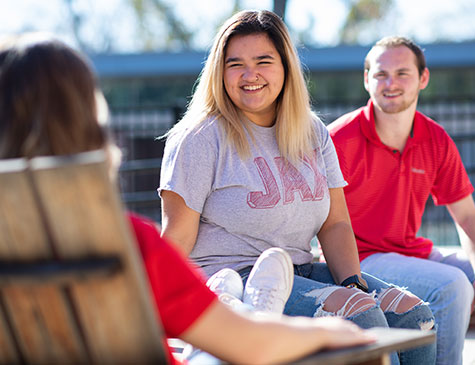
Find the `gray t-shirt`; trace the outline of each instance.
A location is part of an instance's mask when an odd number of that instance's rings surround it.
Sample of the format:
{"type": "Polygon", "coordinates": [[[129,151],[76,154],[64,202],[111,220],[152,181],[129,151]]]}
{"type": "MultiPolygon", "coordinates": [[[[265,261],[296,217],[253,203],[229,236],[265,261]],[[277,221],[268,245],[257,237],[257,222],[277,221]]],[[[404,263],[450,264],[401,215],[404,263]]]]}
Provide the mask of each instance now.
{"type": "Polygon", "coordinates": [[[327,130],[321,121],[315,121],[316,130],[319,134],[312,156],[307,156],[301,164],[290,163],[280,156],[275,136],[275,126],[267,128],[250,123],[255,142],[250,139],[251,156],[243,161],[233,147],[226,145],[222,126],[215,120],[208,120],[197,128],[168,137],[162,163],[159,193],[163,190],[173,191],[183,198],[187,206],[201,214],[198,237],[190,256],[209,276],[226,266],[237,271],[253,264],[264,250],[271,247],[281,247],[291,255],[294,264],[310,263],[312,259],[310,240],[317,234],[328,215],[330,202],[328,188],[342,187],[346,185],[340,169],[334,146],[327,130]]]}

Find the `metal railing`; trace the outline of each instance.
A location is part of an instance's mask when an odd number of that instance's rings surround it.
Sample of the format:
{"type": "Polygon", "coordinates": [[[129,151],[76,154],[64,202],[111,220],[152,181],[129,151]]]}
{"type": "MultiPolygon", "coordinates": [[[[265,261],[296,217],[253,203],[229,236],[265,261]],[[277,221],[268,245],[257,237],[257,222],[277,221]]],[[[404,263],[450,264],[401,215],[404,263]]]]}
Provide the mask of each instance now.
{"type": "MultiPolygon", "coordinates": [[[[165,133],[176,121],[178,117],[182,112],[178,107],[171,108],[142,108],[122,110],[116,110],[112,112],[112,126],[115,137],[124,154],[123,162],[121,166],[119,179],[122,197],[128,208],[160,222],[161,218],[160,207],[160,200],[156,191],[159,183],[161,160],[163,152],[164,141],[156,138],[165,133]]],[[[472,182],[475,183],[475,101],[467,100],[438,100],[426,101],[418,109],[441,124],[453,138],[460,152],[463,161],[472,182]]],[[[459,245],[458,238],[454,224],[445,207],[435,206],[431,198],[427,202],[419,234],[432,239],[436,245],[459,245]]],[[[329,123],[341,115],[354,109],[364,103],[328,103],[324,105],[314,107],[325,123],[329,123]]]]}

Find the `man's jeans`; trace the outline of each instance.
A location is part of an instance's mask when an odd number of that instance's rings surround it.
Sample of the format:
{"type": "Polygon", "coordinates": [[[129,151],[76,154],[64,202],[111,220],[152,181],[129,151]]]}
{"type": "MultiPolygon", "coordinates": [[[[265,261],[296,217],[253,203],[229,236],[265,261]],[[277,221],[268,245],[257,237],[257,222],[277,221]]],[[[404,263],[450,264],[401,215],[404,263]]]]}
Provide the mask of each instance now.
{"type": "Polygon", "coordinates": [[[402,287],[406,287],[411,292],[429,304],[436,319],[437,331],[437,364],[462,364],[462,353],[465,335],[470,319],[470,309],[474,294],[473,285],[474,273],[468,260],[454,255],[445,256],[435,249],[431,254],[428,260],[400,255],[395,253],[382,253],[374,254],[365,259],[361,263],[362,270],[383,280],[402,287]]]}
{"type": "MultiPolygon", "coordinates": [[[[284,314],[294,316],[304,316],[313,317],[322,304],[308,293],[316,289],[320,289],[335,284],[326,263],[312,263],[314,264],[294,265],[294,281],[293,288],[284,310],[284,314]]],[[[434,318],[431,311],[427,305],[420,305],[405,313],[398,314],[393,312],[384,313],[378,305],[349,319],[363,328],[380,327],[386,327],[420,329],[425,324],[429,324],[434,323],[434,318]]],[[[435,344],[428,345],[399,353],[399,358],[395,353],[391,355],[391,360],[392,364],[435,364],[436,351],[435,344]]],[[[382,289],[390,288],[390,285],[370,275],[363,273],[363,276],[367,282],[370,292],[375,291],[377,295],[382,289]]],[[[251,268],[245,268],[239,272],[243,278],[244,283],[246,281],[251,268]]]]}

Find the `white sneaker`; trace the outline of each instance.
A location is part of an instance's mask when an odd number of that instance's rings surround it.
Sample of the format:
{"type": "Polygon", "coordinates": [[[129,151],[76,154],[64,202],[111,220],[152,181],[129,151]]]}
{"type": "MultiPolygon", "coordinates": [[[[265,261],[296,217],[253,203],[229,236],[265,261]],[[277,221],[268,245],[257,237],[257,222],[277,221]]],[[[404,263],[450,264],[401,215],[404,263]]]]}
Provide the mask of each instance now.
{"type": "Polygon", "coordinates": [[[234,296],[228,293],[222,293],[218,295],[219,300],[223,303],[235,310],[239,312],[250,311],[252,311],[252,308],[245,304],[234,296]]]}
{"type": "MultiPolygon", "coordinates": [[[[210,290],[216,294],[221,302],[239,312],[251,311],[251,309],[241,301],[243,293],[243,284],[241,276],[235,271],[229,268],[224,268],[215,273],[207,280],[206,284],[210,290]]],[[[190,344],[186,344],[181,355],[181,360],[185,362],[196,364],[200,364],[201,362],[192,358],[198,353],[202,351],[190,344]]]]}
{"type": "Polygon", "coordinates": [[[253,306],[256,311],[270,312],[282,314],[293,285],[293,280],[294,274],[292,261],[288,253],[284,250],[280,248],[275,247],[266,250],[259,257],[251,271],[244,290],[243,299],[244,303],[253,306]]]}
{"type": "Polygon", "coordinates": [[[220,270],[211,276],[208,280],[206,284],[210,290],[211,290],[219,296],[222,294],[228,294],[234,297],[239,300],[241,300],[243,295],[243,284],[242,279],[239,274],[235,271],[229,268],[225,268],[220,270]]]}

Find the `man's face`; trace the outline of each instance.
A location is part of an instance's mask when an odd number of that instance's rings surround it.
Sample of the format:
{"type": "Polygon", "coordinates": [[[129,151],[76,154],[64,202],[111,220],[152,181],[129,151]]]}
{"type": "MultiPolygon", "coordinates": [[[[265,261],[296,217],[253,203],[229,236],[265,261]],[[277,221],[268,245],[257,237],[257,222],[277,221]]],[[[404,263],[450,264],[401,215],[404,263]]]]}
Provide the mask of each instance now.
{"type": "Polygon", "coordinates": [[[400,113],[417,104],[419,91],[423,89],[427,86],[429,79],[429,72],[426,68],[420,76],[418,70],[416,56],[410,49],[405,46],[398,46],[391,48],[376,47],[372,50],[370,56],[370,69],[365,71],[364,78],[365,89],[367,90],[376,108],[385,113],[389,114],[400,113]]]}

